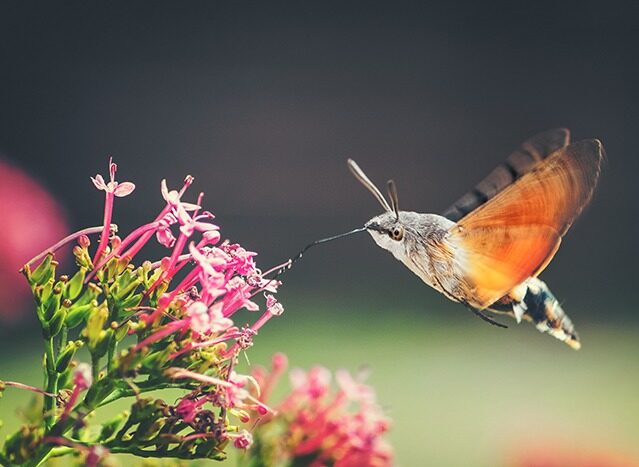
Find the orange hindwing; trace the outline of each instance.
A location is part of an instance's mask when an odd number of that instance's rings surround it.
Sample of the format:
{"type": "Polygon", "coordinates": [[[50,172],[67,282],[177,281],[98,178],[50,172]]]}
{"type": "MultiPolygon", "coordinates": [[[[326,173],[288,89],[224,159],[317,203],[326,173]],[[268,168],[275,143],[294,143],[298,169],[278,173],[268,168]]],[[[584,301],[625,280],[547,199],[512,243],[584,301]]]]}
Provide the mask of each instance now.
{"type": "Polygon", "coordinates": [[[603,147],[597,139],[581,141],[559,149],[493,198],[466,216],[450,229],[447,240],[454,253],[454,270],[468,292],[467,303],[481,309],[486,308],[529,277],[534,277],[542,271],[556,253],[563,235],[590,200],[599,175],[603,156],[603,147]]]}

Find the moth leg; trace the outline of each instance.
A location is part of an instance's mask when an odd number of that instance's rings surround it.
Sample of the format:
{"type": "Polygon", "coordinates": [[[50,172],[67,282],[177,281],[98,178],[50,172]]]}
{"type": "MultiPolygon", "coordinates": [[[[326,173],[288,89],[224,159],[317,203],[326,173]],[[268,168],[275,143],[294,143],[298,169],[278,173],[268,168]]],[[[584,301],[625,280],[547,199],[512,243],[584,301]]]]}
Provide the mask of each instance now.
{"type": "Polygon", "coordinates": [[[501,328],[506,329],[509,327],[505,325],[494,320],[483,313],[479,310],[466,303],[465,304],[466,308],[470,310],[471,312],[484,321],[492,325],[501,328]]]}

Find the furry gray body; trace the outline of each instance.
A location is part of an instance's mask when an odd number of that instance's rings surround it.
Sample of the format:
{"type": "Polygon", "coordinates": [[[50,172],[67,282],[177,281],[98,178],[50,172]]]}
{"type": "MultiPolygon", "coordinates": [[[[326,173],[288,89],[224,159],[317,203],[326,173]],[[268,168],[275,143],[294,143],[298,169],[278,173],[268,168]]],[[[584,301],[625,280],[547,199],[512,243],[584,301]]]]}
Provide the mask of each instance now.
{"type": "Polygon", "coordinates": [[[391,252],[393,256],[404,264],[427,284],[444,294],[449,298],[455,301],[459,301],[459,281],[450,275],[451,271],[450,265],[437,259],[439,255],[435,245],[444,241],[449,229],[456,224],[445,217],[435,214],[426,214],[414,212],[399,211],[399,223],[404,228],[403,241],[399,242],[392,239],[386,232],[391,230],[398,223],[395,214],[391,212],[384,213],[371,219],[365,226],[377,245],[391,252]]]}

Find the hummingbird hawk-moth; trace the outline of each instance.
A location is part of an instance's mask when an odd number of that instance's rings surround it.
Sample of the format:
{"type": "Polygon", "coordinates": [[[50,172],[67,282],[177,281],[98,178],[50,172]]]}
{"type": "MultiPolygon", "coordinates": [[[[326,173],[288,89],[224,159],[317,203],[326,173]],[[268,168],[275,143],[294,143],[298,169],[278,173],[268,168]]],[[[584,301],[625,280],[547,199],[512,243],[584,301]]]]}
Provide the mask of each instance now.
{"type": "Polygon", "coordinates": [[[474,188],[464,195],[442,214],[428,214],[399,210],[397,192],[394,181],[388,181],[389,202],[353,160],[348,160],[349,167],[355,176],[378,200],[385,212],[369,220],[364,227],[369,232],[376,244],[391,253],[427,284],[454,301],[465,305],[481,317],[496,324],[483,311],[512,315],[519,323],[522,319],[533,323],[542,332],[548,333],[576,349],[580,348],[580,341],[571,321],[545,283],[538,278],[558,250],[562,238],[574,221],[591,199],[600,173],[604,152],[601,142],[595,139],[584,140],[570,144],[569,130],[556,129],[539,134],[524,143],[474,188]]]}

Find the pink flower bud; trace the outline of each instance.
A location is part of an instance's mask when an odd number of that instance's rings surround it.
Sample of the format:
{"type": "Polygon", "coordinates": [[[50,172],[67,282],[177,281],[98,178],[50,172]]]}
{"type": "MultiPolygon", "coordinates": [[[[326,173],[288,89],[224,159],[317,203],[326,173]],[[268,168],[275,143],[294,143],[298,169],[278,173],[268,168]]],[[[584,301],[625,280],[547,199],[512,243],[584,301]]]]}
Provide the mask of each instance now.
{"type": "Polygon", "coordinates": [[[80,236],[78,240],[78,244],[83,248],[88,248],[91,244],[91,242],[88,236],[83,234],[83,235],[80,236]]]}
{"type": "Polygon", "coordinates": [[[284,353],[278,352],[273,355],[272,360],[272,372],[280,372],[284,370],[288,365],[288,358],[284,353]]]}
{"type": "Polygon", "coordinates": [[[253,438],[251,434],[246,430],[242,430],[241,432],[236,435],[233,443],[235,448],[242,449],[246,449],[251,446],[253,442],[253,438]]]}
{"type": "Polygon", "coordinates": [[[93,381],[92,377],[92,373],[91,366],[86,363],[80,363],[75,369],[73,375],[73,383],[80,391],[86,389],[87,389],[91,386],[93,381]]]}

